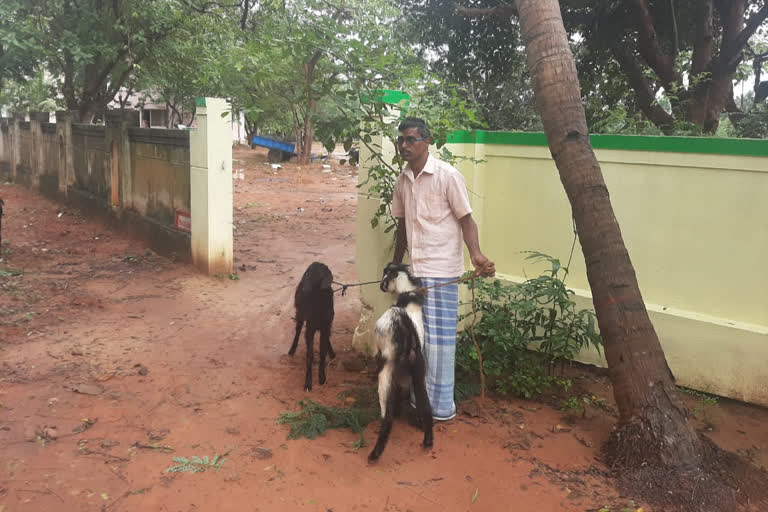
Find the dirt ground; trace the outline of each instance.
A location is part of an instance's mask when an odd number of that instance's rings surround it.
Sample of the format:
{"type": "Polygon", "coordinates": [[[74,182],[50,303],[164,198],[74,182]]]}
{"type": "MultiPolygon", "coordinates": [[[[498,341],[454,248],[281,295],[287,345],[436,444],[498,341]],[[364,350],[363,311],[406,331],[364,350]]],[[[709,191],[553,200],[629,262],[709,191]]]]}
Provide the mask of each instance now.
{"type": "MultiPolygon", "coordinates": [[[[463,405],[456,420],[437,426],[434,450],[423,452],[419,432],[404,421],[397,422],[381,462],[370,466],[365,459],[379,427],[376,420],[364,432],[370,446],[355,451],[353,432],[338,429],[314,440],[287,440],[288,428],[275,420],[305,396],[324,404],[341,404],[340,392],[373,386],[368,372],[349,369],[351,337],[360,311],[356,288],[337,298],[332,342],[339,356],[329,364],[328,384],[303,393],[304,346],[293,359],[286,355],[292,336],[292,294],[305,267],[314,260],[327,262],[340,282],[375,279],[379,276],[356,276],[354,264],[354,219],[356,212],[356,169],[333,161],[330,171],[317,162],[301,168],[290,162],[273,171],[263,151],[237,148],[234,157],[236,279],[204,277],[191,267],[151,253],[144,243],[107,228],[99,219],[93,219],[13,185],[0,185],[0,196],[6,201],[0,273],[0,512],[33,511],[442,511],[589,511],[607,506],[615,512],[631,505],[632,496],[621,496],[597,454],[615,420],[608,381],[598,373],[571,369],[575,389],[605,399],[605,408],[590,407],[585,416],[570,417],[557,409],[558,398],[540,402],[496,398],[481,411],[471,403],[463,405]],[[166,472],[178,457],[225,455],[221,468],[200,472],[166,472]]],[[[758,466],[768,466],[767,410],[721,399],[716,405],[686,394],[697,425],[722,447],[741,454],[758,466]]]]}

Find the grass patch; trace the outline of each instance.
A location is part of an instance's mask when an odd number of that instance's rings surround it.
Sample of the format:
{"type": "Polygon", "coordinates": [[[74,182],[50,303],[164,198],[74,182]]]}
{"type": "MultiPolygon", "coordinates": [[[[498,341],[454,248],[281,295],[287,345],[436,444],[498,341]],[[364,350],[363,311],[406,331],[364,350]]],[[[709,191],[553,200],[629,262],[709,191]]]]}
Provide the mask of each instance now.
{"type": "Polygon", "coordinates": [[[193,473],[200,472],[204,472],[210,469],[219,470],[226,460],[226,453],[222,455],[216,455],[211,459],[207,456],[202,457],[192,456],[190,460],[185,457],[173,457],[173,460],[176,464],[164,470],[164,472],[168,473],[189,472],[193,473]]]}
{"type": "Polygon", "coordinates": [[[284,412],[277,419],[278,424],[286,424],[290,426],[288,439],[297,439],[303,437],[314,439],[319,435],[324,435],[328,429],[337,429],[348,428],[361,437],[352,445],[356,449],[365,445],[363,433],[366,426],[378,416],[377,410],[373,408],[363,408],[358,406],[346,407],[339,407],[322,405],[308,399],[303,399],[298,402],[300,410],[296,412],[284,412]]]}

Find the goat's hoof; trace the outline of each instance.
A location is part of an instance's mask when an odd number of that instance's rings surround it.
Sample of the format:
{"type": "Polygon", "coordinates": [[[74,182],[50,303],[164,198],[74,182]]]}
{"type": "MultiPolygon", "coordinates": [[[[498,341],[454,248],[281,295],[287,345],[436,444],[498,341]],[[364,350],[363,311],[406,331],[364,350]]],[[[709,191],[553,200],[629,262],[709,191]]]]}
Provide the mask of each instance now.
{"type": "Polygon", "coordinates": [[[433,446],[433,440],[424,440],[423,444],[422,445],[423,449],[428,450],[430,450],[433,446]]]}
{"type": "Polygon", "coordinates": [[[326,384],[327,379],[326,378],[324,375],[322,376],[320,376],[318,380],[319,384],[322,385],[326,384]]]}
{"type": "Polygon", "coordinates": [[[304,390],[305,392],[309,392],[312,391],[312,386],[310,385],[305,385],[304,390]]]}
{"type": "Polygon", "coordinates": [[[293,356],[294,356],[295,352],[295,350],[289,350],[288,355],[293,356]]]}
{"type": "Polygon", "coordinates": [[[335,359],[336,355],[335,352],[331,351],[330,350],[328,356],[329,354],[330,359],[335,359]]]}
{"type": "Polygon", "coordinates": [[[368,462],[371,463],[375,463],[379,458],[380,454],[374,453],[376,452],[371,452],[368,457],[368,462]]]}

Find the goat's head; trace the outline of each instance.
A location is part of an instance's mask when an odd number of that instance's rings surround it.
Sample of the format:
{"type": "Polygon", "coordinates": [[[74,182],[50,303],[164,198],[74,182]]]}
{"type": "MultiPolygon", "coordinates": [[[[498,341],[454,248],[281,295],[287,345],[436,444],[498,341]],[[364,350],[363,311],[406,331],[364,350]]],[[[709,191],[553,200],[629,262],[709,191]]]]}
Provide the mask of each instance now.
{"type": "Polygon", "coordinates": [[[317,262],[312,262],[306,270],[301,280],[302,289],[304,293],[310,293],[314,290],[327,290],[332,288],[333,279],[333,275],[329,268],[325,264],[317,262]]]}
{"type": "Polygon", "coordinates": [[[382,280],[380,284],[380,289],[384,292],[396,293],[398,294],[415,290],[421,288],[422,284],[420,280],[412,275],[407,264],[390,263],[384,268],[382,280]]]}

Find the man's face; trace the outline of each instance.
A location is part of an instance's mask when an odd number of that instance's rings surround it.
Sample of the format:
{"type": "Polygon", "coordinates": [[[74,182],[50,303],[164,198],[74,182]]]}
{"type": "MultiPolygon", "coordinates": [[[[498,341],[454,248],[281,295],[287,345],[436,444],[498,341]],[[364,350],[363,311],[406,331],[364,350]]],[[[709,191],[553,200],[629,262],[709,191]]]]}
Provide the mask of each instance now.
{"type": "Polygon", "coordinates": [[[418,128],[413,127],[405,129],[401,132],[402,142],[398,142],[398,150],[402,158],[407,162],[418,161],[428,150],[430,141],[428,138],[421,140],[417,140],[422,138],[419,133],[418,128]]]}

